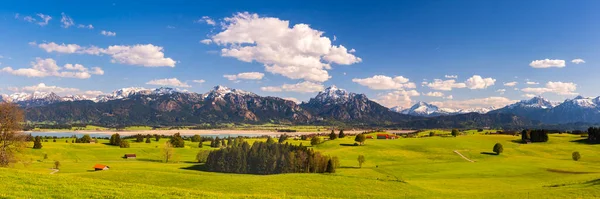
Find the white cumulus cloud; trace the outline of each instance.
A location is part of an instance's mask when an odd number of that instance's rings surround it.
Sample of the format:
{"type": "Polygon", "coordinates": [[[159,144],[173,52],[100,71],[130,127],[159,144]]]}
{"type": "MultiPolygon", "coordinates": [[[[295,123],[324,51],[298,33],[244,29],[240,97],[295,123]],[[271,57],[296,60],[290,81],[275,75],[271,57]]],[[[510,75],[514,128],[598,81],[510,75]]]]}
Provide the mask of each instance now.
{"type": "Polygon", "coordinates": [[[443,93],[439,92],[430,92],[426,93],[423,93],[424,96],[437,97],[443,97],[444,95],[443,93]]]}
{"type": "Polygon", "coordinates": [[[570,62],[577,64],[581,64],[586,62],[582,59],[577,58],[579,59],[574,59],[570,62]]]}
{"type": "Polygon", "coordinates": [[[519,83],[515,81],[511,82],[507,82],[502,85],[509,87],[513,87],[517,85],[519,83]]]}
{"type": "Polygon", "coordinates": [[[220,54],[225,57],[232,57],[245,62],[251,62],[255,61],[263,64],[267,72],[284,76],[291,79],[302,79],[313,82],[326,82],[330,77],[327,70],[331,69],[331,63],[343,65],[349,65],[361,62],[361,58],[351,54],[356,50],[349,49],[341,45],[337,46],[331,44],[331,40],[323,35],[322,31],[312,29],[308,24],[296,24],[291,27],[289,21],[271,17],[262,17],[256,14],[244,13],[238,13],[233,16],[224,19],[222,31],[211,37],[212,42],[223,47],[220,54]]]}
{"type": "Polygon", "coordinates": [[[543,93],[554,93],[560,95],[575,95],[579,94],[575,92],[577,88],[577,84],[570,82],[554,82],[550,81],[546,83],[545,87],[533,87],[535,88],[530,87],[521,89],[522,92],[529,93],[537,94],[539,95],[543,93]]]}
{"type": "Polygon", "coordinates": [[[409,81],[409,79],[402,76],[398,76],[392,77],[381,75],[375,75],[375,76],[362,79],[358,78],[351,79],[352,81],[361,85],[366,86],[374,90],[397,90],[407,88],[416,88],[416,85],[412,82],[409,81]]]}
{"type": "Polygon", "coordinates": [[[100,33],[105,36],[111,37],[112,36],[116,36],[116,33],[111,31],[102,30],[100,33]]]}
{"type": "Polygon", "coordinates": [[[445,75],[445,78],[450,79],[456,79],[459,77],[456,75],[445,75]]]}
{"type": "Polygon", "coordinates": [[[465,88],[466,86],[466,84],[464,83],[460,83],[453,79],[445,80],[438,79],[434,79],[434,81],[429,83],[425,82],[423,82],[426,86],[434,90],[449,91],[450,91],[454,88],[465,88]]]}
{"type": "Polygon", "coordinates": [[[412,105],[412,101],[411,97],[419,96],[421,94],[415,90],[396,90],[398,91],[393,91],[388,93],[380,94],[377,97],[375,101],[384,106],[389,107],[393,107],[397,106],[404,107],[408,107],[412,105]]]}
{"type": "Polygon", "coordinates": [[[150,85],[165,86],[177,87],[188,88],[192,86],[182,82],[176,78],[166,78],[164,79],[160,79],[152,80],[146,83],[146,84],[150,85]]]}
{"type": "Polygon", "coordinates": [[[192,80],[192,82],[200,84],[205,83],[205,80],[201,79],[197,80],[192,80]]]}
{"type": "MultiPolygon", "coordinates": [[[[54,52],[68,54],[76,54],[105,55],[110,55],[112,58],[111,62],[132,65],[136,65],[150,67],[175,67],[176,61],[171,58],[165,57],[163,50],[163,47],[157,46],[150,44],[139,44],[131,46],[125,45],[114,45],[107,48],[100,48],[95,46],[83,47],[76,44],[59,44],[52,42],[48,43],[43,43],[36,45],[40,48],[49,53],[54,52]]],[[[35,45],[34,41],[29,43],[35,45]]]]}
{"type": "Polygon", "coordinates": [[[492,78],[482,78],[482,77],[478,75],[474,75],[465,82],[467,87],[470,89],[484,89],[490,86],[494,85],[496,80],[492,78]]]}
{"type": "Polygon", "coordinates": [[[546,68],[555,67],[560,68],[565,67],[565,60],[553,59],[545,59],[543,60],[536,60],[532,61],[529,65],[534,68],[546,68]]]}
{"type": "Polygon", "coordinates": [[[261,87],[261,90],[267,92],[290,92],[307,93],[311,93],[318,92],[324,90],[324,86],[322,85],[323,84],[305,81],[295,84],[284,84],[281,86],[273,86],[261,87]]]}
{"type": "Polygon", "coordinates": [[[241,73],[233,75],[224,75],[223,77],[227,78],[227,79],[232,81],[241,80],[261,80],[264,76],[264,74],[259,72],[243,72],[245,73],[241,73]]]}
{"type": "Polygon", "coordinates": [[[73,19],[72,18],[68,16],[63,12],[62,14],[61,12],[61,19],[62,27],[65,28],[69,28],[69,27],[74,25],[75,24],[73,19]]]}
{"type": "Polygon", "coordinates": [[[89,78],[93,75],[103,75],[104,71],[98,67],[93,67],[89,69],[84,66],[80,64],[66,64],[62,67],[58,66],[55,60],[50,58],[43,59],[38,57],[35,62],[31,62],[31,68],[26,68],[14,69],[11,67],[6,67],[1,69],[0,72],[4,72],[19,76],[34,77],[44,77],[51,76],[68,78],[72,78],[85,79],[89,78]]]}

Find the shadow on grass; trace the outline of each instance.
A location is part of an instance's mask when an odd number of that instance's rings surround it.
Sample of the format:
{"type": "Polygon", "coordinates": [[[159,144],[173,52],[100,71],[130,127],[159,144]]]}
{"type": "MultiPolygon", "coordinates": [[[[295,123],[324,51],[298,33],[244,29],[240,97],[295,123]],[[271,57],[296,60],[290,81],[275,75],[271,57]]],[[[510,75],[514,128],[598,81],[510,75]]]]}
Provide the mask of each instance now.
{"type": "Polygon", "coordinates": [[[162,162],[162,160],[151,159],[143,158],[137,158],[136,160],[140,161],[151,162],[162,162]]]}
{"type": "Polygon", "coordinates": [[[579,143],[577,144],[582,144],[595,145],[600,143],[595,143],[589,142],[587,138],[582,139],[574,140],[573,140],[569,142],[579,143]]]}
{"type": "Polygon", "coordinates": [[[360,167],[346,166],[341,166],[337,168],[346,169],[360,169],[360,167]]]}
{"type": "Polygon", "coordinates": [[[347,144],[340,144],[340,146],[359,146],[361,145],[347,144]]]}
{"type": "Polygon", "coordinates": [[[528,144],[521,139],[516,139],[518,140],[511,140],[511,142],[521,144],[528,144]]]}
{"type": "MultiPolygon", "coordinates": [[[[546,169],[547,171],[556,173],[571,174],[589,174],[598,173],[596,172],[588,172],[574,171],[570,171],[555,169],[546,169]]],[[[600,183],[600,179],[595,180],[598,181],[595,183],[600,183]]],[[[586,183],[590,183],[591,181],[590,182],[586,182],[586,183]]]]}
{"type": "Polygon", "coordinates": [[[208,170],[206,166],[204,165],[206,164],[195,164],[197,165],[193,165],[188,167],[183,167],[179,169],[189,170],[198,171],[203,171],[208,172],[208,170]]]}
{"type": "Polygon", "coordinates": [[[499,155],[497,153],[491,152],[482,152],[479,154],[490,155],[499,155]]]}

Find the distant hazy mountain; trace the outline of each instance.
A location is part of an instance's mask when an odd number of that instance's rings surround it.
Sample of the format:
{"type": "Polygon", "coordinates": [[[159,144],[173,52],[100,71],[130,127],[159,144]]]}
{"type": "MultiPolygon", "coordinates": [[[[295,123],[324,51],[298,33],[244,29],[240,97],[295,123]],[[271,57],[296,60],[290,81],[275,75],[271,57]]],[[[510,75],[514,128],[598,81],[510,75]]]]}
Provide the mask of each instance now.
{"type": "Polygon", "coordinates": [[[600,122],[600,97],[592,98],[586,98],[579,96],[573,99],[568,99],[561,103],[557,103],[551,102],[541,97],[535,97],[528,100],[524,100],[491,112],[494,113],[504,113],[513,114],[529,118],[533,120],[537,120],[546,123],[550,123],[554,124],[559,123],[574,123],[578,122],[591,123],[596,123],[600,122]]]}
{"type": "Polygon", "coordinates": [[[390,110],[404,114],[416,116],[431,117],[438,116],[453,115],[471,113],[477,113],[484,114],[494,109],[494,107],[486,108],[482,108],[460,109],[440,108],[437,106],[424,102],[419,102],[407,109],[402,109],[398,107],[394,107],[390,109],[390,110]]]}

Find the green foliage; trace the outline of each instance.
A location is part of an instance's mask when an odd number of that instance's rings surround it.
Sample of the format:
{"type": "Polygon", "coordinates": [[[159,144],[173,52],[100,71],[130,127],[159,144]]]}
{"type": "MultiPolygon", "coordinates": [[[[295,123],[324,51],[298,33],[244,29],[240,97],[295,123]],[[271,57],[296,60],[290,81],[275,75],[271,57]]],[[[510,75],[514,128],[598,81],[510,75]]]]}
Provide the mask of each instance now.
{"type": "Polygon", "coordinates": [[[314,146],[315,146],[321,143],[321,138],[317,136],[313,136],[311,139],[311,145],[314,146]]]}
{"type": "Polygon", "coordinates": [[[366,140],[366,136],[363,134],[358,134],[357,136],[356,134],[355,141],[356,142],[360,144],[360,145],[364,145],[364,143],[366,140]]]}
{"type": "Polygon", "coordinates": [[[334,131],[333,129],[329,135],[329,139],[332,140],[333,140],[337,139],[337,135],[334,131]]]}
{"type": "Polygon", "coordinates": [[[267,174],[292,173],[316,173],[335,172],[335,162],[331,157],[322,155],[320,153],[304,147],[286,144],[258,142],[254,142],[251,147],[249,143],[245,142],[238,146],[234,146],[218,150],[214,150],[209,153],[206,163],[206,168],[210,171],[232,173],[267,174]]]}
{"type": "Polygon", "coordinates": [[[493,152],[494,152],[498,155],[502,153],[503,151],[503,145],[499,143],[496,143],[493,148],[493,152]]]}
{"type": "Polygon", "coordinates": [[[572,153],[572,158],[574,161],[578,161],[581,157],[580,153],[577,151],[576,151],[572,153]]]}
{"type": "Polygon", "coordinates": [[[192,142],[200,142],[202,138],[200,137],[202,136],[195,134],[197,135],[192,136],[191,139],[192,142]]]}
{"type": "Polygon", "coordinates": [[[588,137],[587,139],[589,143],[600,143],[600,128],[598,127],[592,127],[588,128],[588,137]]]}
{"type": "Polygon", "coordinates": [[[198,145],[199,148],[203,148],[203,143],[201,140],[198,145]]]}
{"type": "Polygon", "coordinates": [[[185,146],[185,142],[181,136],[180,133],[176,133],[171,137],[170,141],[169,141],[172,146],[172,147],[179,148],[183,148],[185,146]]]}
{"type": "Polygon", "coordinates": [[[282,144],[288,139],[288,135],[287,134],[283,134],[279,136],[278,143],[282,144]]]}
{"type": "MultiPolygon", "coordinates": [[[[112,134],[110,138],[109,144],[115,146],[121,146],[121,138],[119,134],[117,132],[116,134],[112,134]]],[[[123,148],[122,146],[121,148],[123,148]]]]}
{"type": "Polygon", "coordinates": [[[91,138],[89,134],[86,134],[84,135],[80,138],[75,141],[78,143],[90,143],[92,139],[91,138]]]}
{"type": "Polygon", "coordinates": [[[154,134],[154,137],[156,142],[160,141],[161,136],[157,134],[154,134]]]}
{"type": "Polygon", "coordinates": [[[136,142],[140,143],[144,141],[144,136],[140,134],[136,134],[135,136],[136,140],[136,142]]]}
{"type": "Polygon", "coordinates": [[[206,150],[202,150],[198,152],[196,156],[196,159],[198,163],[206,163],[207,160],[210,153],[211,152],[206,150]]]}
{"type": "Polygon", "coordinates": [[[457,137],[459,135],[459,131],[456,129],[452,129],[451,134],[453,137],[457,137]]]}
{"type": "Polygon", "coordinates": [[[359,167],[360,168],[362,168],[363,163],[366,161],[364,155],[359,155],[357,161],[358,159],[359,167]]]}
{"type": "Polygon", "coordinates": [[[54,163],[54,167],[55,169],[59,169],[59,168],[61,165],[59,161],[55,161],[54,163]]]}
{"type": "Polygon", "coordinates": [[[523,143],[524,142],[547,142],[549,138],[548,137],[548,131],[544,129],[541,129],[537,130],[523,130],[521,133],[523,143]]]}
{"type": "Polygon", "coordinates": [[[269,136],[266,142],[266,143],[270,144],[274,144],[275,142],[273,138],[269,136]]]}
{"type": "Polygon", "coordinates": [[[42,142],[40,136],[35,136],[34,141],[33,149],[40,149],[44,146],[42,146],[42,142]]]}
{"type": "Polygon", "coordinates": [[[150,137],[147,137],[145,142],[147,143],[151,143],[151,141],[150,137]]]}
{"type": "Polygon", "coordinates": [[[129,141],[125,140],[121,140],[123,141],[120,141],[120,148],[130,148],[130,144],[129,141]]]}
{"type": "Polygon", "coordinates": [[[345,135],[343,129],[341,129],[338,136],[339,138],[343,138],[347,136],[345,135]]]}

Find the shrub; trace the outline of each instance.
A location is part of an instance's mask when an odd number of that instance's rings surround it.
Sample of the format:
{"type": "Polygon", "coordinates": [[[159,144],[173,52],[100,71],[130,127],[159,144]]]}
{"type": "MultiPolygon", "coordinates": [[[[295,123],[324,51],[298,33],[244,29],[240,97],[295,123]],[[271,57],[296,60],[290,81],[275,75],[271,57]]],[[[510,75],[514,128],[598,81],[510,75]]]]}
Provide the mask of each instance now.
{"type": "Polygon", "coordinates": [[[128,141],[126,140],[122,140],[121,142],[120,140],[120,146],[119,144],[120,148],[130,148],[130,145],[128,141]]]}
{"type": "Polygon", "coordinates": [[[574,161],[578,161],[581,157],[580,153],[576,151],[572,153],[572,158],[574,161]]]}
{"type": "Polygon", "coordinates": [[[321,143],[321,139],[317,136],[315,136],[311,138],[311,145],[314,146],[315,146],[321,143]]]}
{"type": "Polygon", "coordinates": [[[336,135],[333,129],[329,135],[329,139],[332,140],[338,139],[337,138],[337,133],[336,135]]]}
{"type": "Polygon", "coordinates": [[[191,139],[192,142],[200,142],[202,138],[201,139],[200,135],[194,135],[191,139]]]}
{"type": "Polygon", "coordinates": [[[338,137],[339,138],[343,138],[347,136],[345,135],[343,130],[344,129],[340,130],[338,137]]]}
{"type": "Polygon", "coordinates": [[[498,155],[503,152],[503,145],[499,143],[496,143],[493,148],[493,152],[494,152],[498,155]]]}
{"type": "Polygon", "coordinates": [[[147,137],[145,142],[147,143],[151,143],[151,141],[150,137],[147,137]]]}
{"type": "Polygon", "coordinates": [[[435,136],[435,133],[434,132],[430,132],[429,135],[431,137],[435,136]]]}
{"type": "Polygon", "coordinates": [[[459,133],[457,129],[452,129],[451,134],[453,137],[457,137],[459,133]]]}
{"type": "Polygon", "coordinates": [[[58,170],[61,165],[59,161],[55,161],[54,163],[55,169],[57,169],[58,170]]]}
{"type": "Polygon", "coordinates": [[[169,141],[172,146],[176,148],[183,148],[185,146],[185,142],[181,136],[180,133],[175,133],[169,141]]]}
{"type": "Polygon", "coordinates": [[[366,161],[364,155],[359,155],[357,161],[358,159],[359,167],[362,168],[363,163],[366,161]]]}
{"type": "Polygon", "coordinates": [[[327,162],[327,167],[326,172],[329,173],[335,173],[335,167],[334,163],[332,159],[329,159],[328,164],[327,162]]]}
{"type": "Polygon", "coordinates": [[[283,134],[279,136],[278,143],[282,144],[283,143],[288,139],[288,135],[287,134],[283,134]]]}
{"type": "Polygon", "coordinates": [[[34,144],[33,149],[40,149],[44,146],[42,146],[41,138],[38,136],[37,135],[34,139],[34,144]]]}
{"type": "Polygon", "coordinates": [[[196,156],[196,161],[197,159],[198,163],[206,163],[206,162],[208,158],[209,153],[210,155],[210,151],[204,150],[200,151],[199,151],[196,156]]]}

